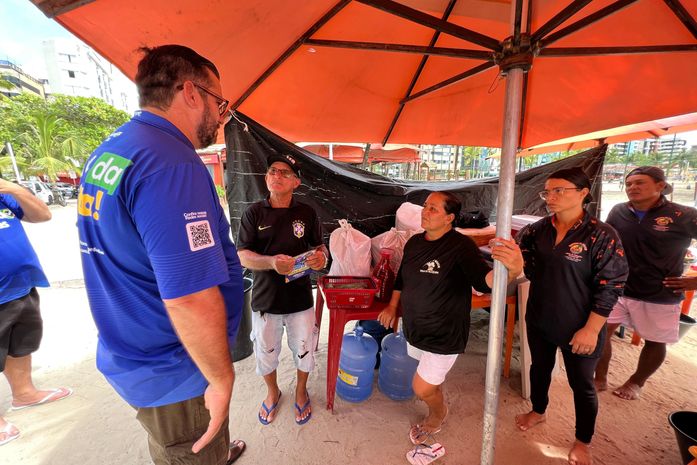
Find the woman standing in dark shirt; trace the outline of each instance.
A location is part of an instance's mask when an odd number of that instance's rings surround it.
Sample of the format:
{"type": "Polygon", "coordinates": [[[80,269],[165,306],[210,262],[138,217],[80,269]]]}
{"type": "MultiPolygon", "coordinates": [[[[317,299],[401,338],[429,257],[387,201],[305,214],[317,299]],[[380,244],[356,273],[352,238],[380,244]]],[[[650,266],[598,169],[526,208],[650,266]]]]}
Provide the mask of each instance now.
{"type": "Polygon", "coordinates": [[[601,354],[605,337],[605,321],[622,291],[629,269],[616,231],[584,211],[584,205],[590,201],[590,180],[580,168],[559,170],[550,175],[540,196],[546,203],[551,215],[521,230],[517,238],[525,261],[524,271],[531,284],[526,313],[527,333],[532,362],[530,374],[532,411],[515,417],[516,425],[523,431],[544,421],[552,370],[555,363],[557,348],[562,350],[568,381],[573,391],[576,417],[576,440],[569,453],[568,462],[572,465],[591,465],[592,459],[589,445],[594,432],[598,403],[593,378],[596,365],[601,354]]]}
{"type": "MultiPolygon", "coordinates": [[[[440,387],[458,355],[464,351],[468,338],[472,286],[483,292],[489,292],[493,279],[493,273],[473,241],[453,229],[453,223],[459,218],[461,203],[453,194],[446,192],[433,192],[425,201],[420,224],[426,232],[412,236],[405,246],[403,257],[390,304],[377,318],[385,327],[391,327],[401,298],[403,313],[403,325],[411,356],[420,360],[413,382],[413,388],[416,395],[429,405],[429,413],[420,424],[412,426],[409,435],[414,444],[424,443],[429,435],[439,432],[447,412],[440,387]]],[[[499,239],[499,245],[492,248],[492,257],[502,262],[509,271],[510,280],[516,278],[522,271],[522,257],[515,241],[499,239]]]]}

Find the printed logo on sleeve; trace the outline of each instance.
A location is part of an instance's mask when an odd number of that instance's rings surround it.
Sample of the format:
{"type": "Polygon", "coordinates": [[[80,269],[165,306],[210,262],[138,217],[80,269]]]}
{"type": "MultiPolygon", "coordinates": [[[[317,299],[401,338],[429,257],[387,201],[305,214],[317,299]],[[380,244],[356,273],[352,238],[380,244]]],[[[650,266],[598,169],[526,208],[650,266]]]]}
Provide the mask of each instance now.
{"type": "Polygon", "coordinates": [[[0,209],[0,219],[4,220],[5,219],[11,219],[15,218],[15,216],[13,212],[9,209],[0,209]]]}
{"type": "Polygon", "coordinates": [[[215,244],[214,238],[208,220],[203,220],[201,221],[186,223],[185,225],[191,251],[196,251],[214,246],[215,244]]]}
{"type": "Polygon", "coordinates": [[[187,212],[183,214],[185,220],[189,221],[198,219],[202,219],[207,218],[208,212],[206,211],[200,211],[196,212],[187,212]]]}
{"type": "Polygon", "coordinates": [[[103,152],[94,162],[90,168],[86,178],[85,183],[95,185],[104,189],[108,195],[112,195],[119,184],[122,178],[123,173],[128,166],[132,163],[132,161],[115,154],[108,152],[103,152]]]}

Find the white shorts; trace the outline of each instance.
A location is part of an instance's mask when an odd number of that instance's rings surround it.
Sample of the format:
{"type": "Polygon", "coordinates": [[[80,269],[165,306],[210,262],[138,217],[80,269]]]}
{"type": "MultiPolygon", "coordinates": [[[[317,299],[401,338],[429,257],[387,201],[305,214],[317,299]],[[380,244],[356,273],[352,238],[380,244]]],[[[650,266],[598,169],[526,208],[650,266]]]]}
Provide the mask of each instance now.
{"type": "Polygon", "coordinates": [[[432,385],[438,386],[444,382],[447,374],[451,369],[459,354],[437,354],[419,349],[407,343],[407,354],[411,357],[420,361],[417,368],[417,373],[423,380],[432,385]]]}
{"type": "Polygon", "coordinates": [[[678,341],[679,332],[680,304],[659,304],[647,302],[626,297],[620,297],[608,318],[607,324],[621,324],[621,325],[634,328],[644,340],[661,343],[674,343],[678,341]]]}
{"type": "Polygon", "coordinates": [[[271,373],[278,368],[284,325],[286,329],[288,346],[292,352],[295,363],[297,369],[308,373],[313,370],[315,361],[314,353],[319,331],[315,323],[314,307],[303,311],[285,315],[279,315],[266,313],[262,315],[258,312],[252,312],[252,331],[249,338],[253,341],[256,361],[256,374],[264,376],[271,373]]]}

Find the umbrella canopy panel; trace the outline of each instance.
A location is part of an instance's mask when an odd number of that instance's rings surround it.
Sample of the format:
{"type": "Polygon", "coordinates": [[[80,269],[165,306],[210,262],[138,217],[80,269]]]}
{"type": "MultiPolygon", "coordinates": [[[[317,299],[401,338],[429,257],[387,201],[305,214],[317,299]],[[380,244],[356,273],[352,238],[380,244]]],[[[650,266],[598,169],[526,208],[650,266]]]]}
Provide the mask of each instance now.
{"type": "Polygon", "coordinates": [[[576,150],[598,146],[604,144],[615,144],[635,140],[657,138],[678,133],[697,130],[697,112],[685,115],[619,127],[587,134],[552,142],[523,150],[518,153],[519,157],[563,151],[576,150]]]}
{"type": "MultiPolygon", "coordinates": [[[[499,66],[510,56],[502,53],[502,42],[510,33],[510,1],[437,0],[304,0],[300,9],[294,1],[264,0],[237,2],[189,0],[32,0],[39,7],[118,66],[130,77],[134,77],[138,47],[172,43],[188,45],[214,61],[221,68],[223,90],[239,109],[290,140],[368,141],[501,146],[503,85],[499,85],[499,66]],[[439,89],[423,93],[434,85],[439,89]]],[[[532,65],[527,78],[520,148],[613,127],[697,111],[697,21],[697,2],[681,0],[541,0],[530,2],[529,55],[532,65]]]]}

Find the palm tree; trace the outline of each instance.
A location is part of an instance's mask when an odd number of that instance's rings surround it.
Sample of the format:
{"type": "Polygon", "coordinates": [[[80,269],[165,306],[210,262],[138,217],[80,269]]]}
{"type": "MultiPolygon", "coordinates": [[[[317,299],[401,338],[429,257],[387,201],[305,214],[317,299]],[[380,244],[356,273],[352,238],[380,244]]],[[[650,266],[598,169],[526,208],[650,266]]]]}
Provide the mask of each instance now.
{"type": "Polygon", "coordinates": [[[83,157],[83,145],[78,137],[64,129],[63,120],[52,115],[37,114],[31,117],[29,126],[26,132],[21,135],[19,152],[29,163],[28,170],[34,174],[46,175],[50,180],[56,180],[58,172],[76,171],[76,165],[83,157]]]}

